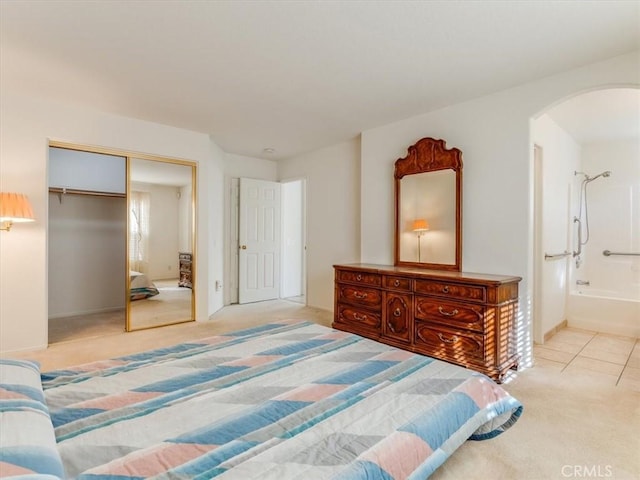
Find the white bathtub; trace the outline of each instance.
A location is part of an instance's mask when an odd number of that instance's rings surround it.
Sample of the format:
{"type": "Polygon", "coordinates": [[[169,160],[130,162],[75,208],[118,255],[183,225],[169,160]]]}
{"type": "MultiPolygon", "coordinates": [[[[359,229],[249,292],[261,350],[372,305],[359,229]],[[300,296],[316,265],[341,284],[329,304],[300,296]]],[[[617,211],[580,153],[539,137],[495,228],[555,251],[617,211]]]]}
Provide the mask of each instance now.
{"type": "Polygon", "coordinates": [[[591,290],[587,288],[570,292],[567,308],[567,318],[568,326],[594,331],[636,338],[640,337],[640,295],[635,292],[624,294],[616,292],[600,290],[591,290]]]}

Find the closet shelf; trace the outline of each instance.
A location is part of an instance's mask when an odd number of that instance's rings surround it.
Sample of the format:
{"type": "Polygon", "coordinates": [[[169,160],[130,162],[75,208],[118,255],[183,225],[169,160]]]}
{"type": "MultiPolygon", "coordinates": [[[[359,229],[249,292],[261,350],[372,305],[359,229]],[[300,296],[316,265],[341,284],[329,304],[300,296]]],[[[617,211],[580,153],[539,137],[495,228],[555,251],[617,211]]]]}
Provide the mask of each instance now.
{"type": "Polygon", "coordinates": [[[67,194],[78,195],[98,196],[103,197],[107,197],[126,198],[126,193],[111,192],[93,191],[88,190],[74,189],[63,187],[49,187],[49,192],[58,194],[60,202],[62,202],[62,196],[67,194]]]}

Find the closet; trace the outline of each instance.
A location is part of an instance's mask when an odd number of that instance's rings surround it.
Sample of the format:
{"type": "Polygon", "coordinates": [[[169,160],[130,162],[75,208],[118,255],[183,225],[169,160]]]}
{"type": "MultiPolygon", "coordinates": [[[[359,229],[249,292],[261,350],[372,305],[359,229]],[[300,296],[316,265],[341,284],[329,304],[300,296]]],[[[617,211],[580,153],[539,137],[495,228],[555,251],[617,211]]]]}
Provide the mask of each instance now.
{"type": "Polygon", "coordinates": [[[51,143],[49,151],[48,293],[49,343],[166,325],[195,320],[194,271],[189,285],[180,281],[180,258],[186,254],[194,257],[195,163],[139,154],[135,158],[126,152],[51,143]]]}
{"type": "Polygon", "coordinates": [[[48,247],[49,322],[50,342],[62,341],[70,336],[93,336],[101,333],[122,331],[125,327],[127,202],[126,197],[126,157],[53,147],[49,148],[49,224],[48,247]]]}

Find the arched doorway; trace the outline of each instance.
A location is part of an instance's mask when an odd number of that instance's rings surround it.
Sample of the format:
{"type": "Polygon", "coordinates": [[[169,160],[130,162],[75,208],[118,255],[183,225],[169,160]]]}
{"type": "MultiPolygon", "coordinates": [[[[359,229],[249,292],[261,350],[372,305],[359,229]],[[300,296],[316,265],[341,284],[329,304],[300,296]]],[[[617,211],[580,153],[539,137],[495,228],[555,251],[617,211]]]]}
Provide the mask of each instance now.
{"type": "Polygon", "coordinates": [[[639,336],[637,320],[640,310],[640,257],[636,255],[640,249],[640,112],[640,90],[633,88],[608,88],[581,94],[550,107],[532,122],[531,136],[534,147],[534,221],[535,225],[534,282],[534,341],[542,345],[560,328],[566,325],[624,336],[639,336]],[[617,255],[603,255],[607,249],[617,255]]]}

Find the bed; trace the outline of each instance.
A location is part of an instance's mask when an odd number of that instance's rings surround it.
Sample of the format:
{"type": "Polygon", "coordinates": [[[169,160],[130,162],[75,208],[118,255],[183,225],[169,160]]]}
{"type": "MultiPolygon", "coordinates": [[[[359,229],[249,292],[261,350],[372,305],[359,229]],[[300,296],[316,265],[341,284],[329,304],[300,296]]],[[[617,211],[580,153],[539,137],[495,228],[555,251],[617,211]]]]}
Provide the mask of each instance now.
{"type": "Polygon", "coordinates": [[[140,272],[131,270],[130,273],[130,300],[133,301],[152,297],[159,294],[159,290],[155,285],[148,277],[147,275],[140,272]]]}
{"type": "MultiPolygon", "coordinates": [[[[252,328],[113,359],[40,374],[36,383],[37,365],[30,362],[6,360],[0,379],[13,381],[0,389],[15,408],[29,404],[40,425],[32,430],[27,418],[7,423],[7,415],[1,417],[3,446],[12,445],[11,435],[32,431],[39,434],[41,442],[22,449],[2,448],[0,471],[29,472],[45,476],[32,478],[125,479],[300,479],[425,479],[466,440],[489,440],[515,424],[524,406],[488,377],[460,367],[309,322],[282,320],[252,328]],[[10,369],[23,368],[29,375],[28,386],[20,386],[20,376],[10,369]],[[26,459],[42,452],[41,463],[26,459]],[[51,432],[42,426],[46,416],[51,432]]],[[[23,447],[29,443],[23,438],[13,443],[23,447]]]]}

